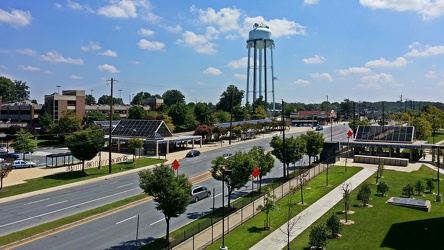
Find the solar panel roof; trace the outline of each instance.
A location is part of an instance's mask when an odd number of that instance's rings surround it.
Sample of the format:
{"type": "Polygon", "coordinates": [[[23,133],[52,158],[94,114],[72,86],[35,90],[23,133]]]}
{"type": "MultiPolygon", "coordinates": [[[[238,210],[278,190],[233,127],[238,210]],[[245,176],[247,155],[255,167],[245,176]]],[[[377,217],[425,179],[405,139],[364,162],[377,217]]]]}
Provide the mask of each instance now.
{"type": "Polygon", "coordinates": [[[126,120],[120,120],[117,126],[113,129],[112,134],[113,136],[130,137],[143,137],[153,139],[162,139],[165,137],[171,137],[172,135],[165,123],[161,120],[133,120],[130,119],[126,120]]]}
{"type": "Polygon", "coordinates": [[[355,136],[355,140],[370,141],[398,142],[414,142],[414,126],[379,126],[359,125],[356,132],[355,136]]]}

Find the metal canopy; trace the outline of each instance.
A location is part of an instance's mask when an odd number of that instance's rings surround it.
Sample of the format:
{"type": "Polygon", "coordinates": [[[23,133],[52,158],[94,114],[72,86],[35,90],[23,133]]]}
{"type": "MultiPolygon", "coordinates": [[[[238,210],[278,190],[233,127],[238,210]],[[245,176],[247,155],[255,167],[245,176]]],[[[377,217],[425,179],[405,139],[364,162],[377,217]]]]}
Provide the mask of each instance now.
{"type": "Polygon", "coordinates": [[[395,142],[414,143],[414,126],[379,126],[359,125],[355,137],[355,141],[368,141],[391,142],[395,142]]]}
{"type": "Polygon", "coordinates": [[[112,130],[112,136],[129,137],[141,137],[151,139],[162,139],[165,137],[171,137],[172,135],[170,131],[166,125],[162,120],[120,120],[117,126],[112,130]]]}

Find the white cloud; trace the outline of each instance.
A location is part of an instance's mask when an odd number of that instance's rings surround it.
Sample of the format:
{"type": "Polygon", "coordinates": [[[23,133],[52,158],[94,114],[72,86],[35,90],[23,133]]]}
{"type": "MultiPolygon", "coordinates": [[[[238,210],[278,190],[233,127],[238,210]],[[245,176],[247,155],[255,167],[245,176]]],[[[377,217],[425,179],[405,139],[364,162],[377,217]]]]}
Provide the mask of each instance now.
{"type": "Polygon", "coordinates": [[[0,71],[0,76],[10,79],[14,79],[12,75],[4,73],[1,73],[0,71]]]}
{"type": "Polygon", "coordinates": [[[232,69],[247,69],[248,63],[248,57],[244,57],[238,60],[234,60],[229,62],[227,66],[232,69]]]}
{"type": "Polygon", "coordinates": [[[392,75],[390,74],[383,73],[379,74],[376,74],[368,76],[365,76],[361,78],[361,81],[370,83],[375,82],[385,82],[387,83],[394,82],[394,79],[392,75]]]}
{"type": "Polygon", "coordinates": [[[351,74],[369,74],[371,73],[371,69],[362,67],[351,67],[347,69],[342,69],[338,70],[338,73],[343,76],[351,74]]]}
{"type": "Polygon", "coordinates": [[[155,51],[156,50],[162,50],[166,45],[164,43],[160,42],[155,42],[149,41],[145,39],[141,39],[138,43],[139,48],[147,50],[155,51]]]}
{"type": "Polygon", "coordinates": [[[105,65],[101,65],[97,66],[97,70],[98,69],[101,71],[106,71],[110,73],[117,73],[121,72],[119,71],[113,66],[108,64],[103,64],[105,65]]]}
{"type": "Polygon", "coordinates": [[[309,5],[316,4],[320,1],[318,0],[304,0],[304,4],[309,5]]]}
{"type": "Polygon", "coordinates": [[[401,12],[408,11],[412,11],[417,13],[421,15],[425,19],[429,19],[434,18],[440,16],[444,13],[444,2],[441,0],[401,0],[403,1],[397,0],[360,0],[360,4],[364,6],[374,10],[379,9],[386,9],[393,10],[401,12]]]}
{"type": "Polygon", "coordinates": [[[245,74],[243,74],[235,73],[234,76],[237,80],[238,79],[242,80],[247,79],[247,75],[245,74]]]}
{"type": "MultiPolygon", "coordinates": [[[[85,11],[89,13],[94,13],[94,12],[91,8],[86,5],[82,5],[79,3],[69,0],[67,2],[68,7],[73,10],[80,10],[85,11]]],[[[61,8],[61,4],[60,6],[55,5],[59,8],[61,8]]]]}
{"type": "Polygon", "coordinates": [[[41,60],[53,63],[61,63],[76,64],[80,65],[83,64],[83,60],[82,59],[78,59],[66,58],[61,55],[57,52],[56,51],[47,52],[47,53],[43,55],[40,55],[40,60],[41,60]]]}
{"type": "Polygon", "coordinates": [[[115,5],[109,5],[99,8],[98,13],[100,15],[101,15],[112,18],[136,18],[137,16],[137,10],[136,6],[133,2],[128,0],[123,0],[125,1],[116,1],[118,2],[113,1],[111,2],[115,5]]]}
{"type": "Polygon", "coordinates": [[[54,4],[56,8],[61,9],[64,7],[60,4],[58,3],[56,3],[54,4]]]}
{"type": "Polygon", "coordinates": [[[180,32],[182,31],[182,27],[180,25],[172,26],[165,26],[164,24],[163,28],[168,31],[174,33],[180,32]]]}
{"type": "Polygon", "coordinates": [[[88,42],[90,43],[86,46],[81,46],[81,50],[84,51],[96,51],[101,49],[101,47],[98,42],[90,41],[88,42]]]}
{"type": "Polygon", "coordinates": [[[179,44],[183,44],[185,46],[193,48],[196,52],[204,54],[216,54],[217,52],[218,51],[214,48],[216,44],[209,42],[209,41],[205,36],[201,35],[197,35],[194,33],[190,31],[185,31],[182,35],[182,39],[180,39],[176,42],[179,44]]]}
{"type": "Polygon", "coordinates": [[[444,46],[433,46],[427,45],[423,46],[417,42],[410,45],[409,48],[411,51],[404,55],[407,57],[424,57],[433,56],[437,55],[444,54],[444,46]]]}
{"type": "Polygon", "coordinates": [[[34,50],[28,48],[26,49],[18,49],[17,51],[18,53],[30,56],[36,56],[37,54],[38,53],[34,50]]]}
{"type": "Polygon", "coordinates": [[[143,62],[133,60],[129,62],[132,64],[137,65],[141,65],[142,63],[143,62]]]}
{"type": "Polygon", "coordinates": [[[372,82],[370,83],[362,83],[357,85],[358,88],[369,89],[381,89],[381,86],[377,83],[372,82]]]}
{"type": "Polygon", "coordinates": [[[311,84],[311,82],[307,80],[299,79],[291,83],[289,83],[289,85],[294,86],[307,86],[311,84]]]}
{"type": "Polygon", "coordinates": [[[320,64],[324,62],[325,60],[325,58],[321,56],[317,55],[314,55],[316,56],[309,58],[305,58],[301,60],[306,64],[320,64]]]}
{"type": "Polygon", "coordinates": [[[74,80],[78,80],[82,79],[82,77],[77,75],[71,75],[70,78],[74,80]]]}
{"type": "Polygon", "coordinates": [[[117,52],[109,50],[107,50],[105,51],[100,53],[100,55],[105,56],[113,57],[117,57],[117,52]]]}
{"type": "Polygon", "coordinates": [[[12,9],[10,13],[2,9],[0,9],[0,23],[6,23],[16,28],[23,27],[27,26],[31,24],[32,16],[30,12],[21,10],[12,9]]]}
{"type": "Polygon", "coordinates": [[[139,35],[146,36],[152,36],[156,33],[154,31],[147,29],[141,28],[138,32],[139,35]]]}
{"type": "Polygon", "coordinates": [[[436,72],[434,71],[430,71],[428,72],[423,76],[426,78],[436,78],[436,72]]]}
{"type": "Polygon", "coordinates": [[[219,69],[211,67],[210,67],[203,71],[204,74],[211,75],[220,75],[222,73],[219,69]]]}
{"type": "Polygon", "coordinates": [[[329,73],[314,73],[310,75],[312,76],[311,77],[315,79],[321,80],[325,80],[332,81],[333,79],[329,73]]]}
{"type": "Polygon", "coordinates": [[[370,61],[365,64],[366,67],[402,67],[407,65],[408,63],[408,61],[403,57],[399,57],[394,61],[392,62],[387,60],[383,58],[381,58],[377,60],[370,61]]]}
{"type": "Polygon", "coordinates": [[[30,66],[28,66],[20,65],[20,68],[27,71],[39,71],[40,69],[41,68],[30,66]]]}
{"type": "Polygon", "coordinates": [[[205,10],[199,9],[193,5],[190,9],[191,12],[198,12],[199,16],[198,18],[202,23],[207,24],[216,24],[221,32],[225,32],[230,31],[237,30],[239,29],[238,22],[241,15],[240,9],[232,8],[234,9],[226,8],[222,8],[217,13],[214,9],[210,8],[205,10]]]}

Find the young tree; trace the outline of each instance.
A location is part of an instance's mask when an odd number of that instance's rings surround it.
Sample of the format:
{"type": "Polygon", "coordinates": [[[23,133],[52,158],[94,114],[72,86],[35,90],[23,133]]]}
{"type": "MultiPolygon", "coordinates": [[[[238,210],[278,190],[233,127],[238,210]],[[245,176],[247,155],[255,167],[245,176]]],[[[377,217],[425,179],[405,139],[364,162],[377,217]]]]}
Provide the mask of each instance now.
{"type": "Polygon", "coordinates": [[[426,180],[426,188],[431,195],[432,191],[435,187],[434,182],[433,184],[433,179],[429,178],[426,180]]]}
{"type": "Polygon", "coordinates": [[[402,194],[406,196],[408,197],[406,198],[410,198],[414,193],[414,187],[413,185],[409,183],[410,184],[405,185],[402,189],[402,194]]]}
{"type": "Polygon", "coordinates": [[[144,192],[152,197],[156,203],[156,209],[162,212],[164,215],[166,223],[166,241],[169,241],[170,220],[177,217],[186,211],[187,207],[190,203],[191,185],[186,175],[182,174],[176,176],[173,169],[163,164],[162,164],[150,170],[143,170],[139,172],[139,185],[144,192]]]}
{"type": "Polygon", "coordinates": [[[341,224],[340,221],[337,216],[334,213],[330,215],[327,220],[326,223],[327,228],[329,229],[332,237],[337,237],[340,232],[341,228],[341,224]]]}
{"type": "Polygon", "coordinates": [[[291,189],[290,187],[290,191],[287,196],[287,201],[285,205],[287,206],[287,220],[285,229],[279,228],[279,230],[287,236],[287,250],[290,250],[290,237],[292,234],[293,228],[294,228],[301,217],[300,216],[293,218],[292,212],[293,208],[297,205],[297,203],[293,201],[294,195],[297,192],[296,187],[292,187],[291,189]]]}
{"type": "Polygon", "coordinates": [[[107,121],[108,119],[107,115],[98,111],[94,110],[85,114],[84,121],[87,125],[95,124],[94,123],[94,121],[107,121]]]}
{"type": "Polygon", "coordinates": [[[217,157],[211,162],[213,165],[210,170],[213,178],[220,181],[224,181],[227,187],[228,191],[228,206],[230,209],[231,193],[236,189],[240,189],[248,183],[250,176],[254,169],[254,165],[250,157],[245,153],[238,151],[233,156],[226,159],[224,157],[220,156],[217,157]],[[222,175],[224,170],[231,170],[232,172],[230,175],[222,175]],[[223,176],[226,178],[223,180],[223,176]]]}
{"type": "Polygon", "coordinates": [[[0,163],[0,191],[3,187],[3,179],[7,177],[10,172],[12,171],[12,167],[11,166],[7,167],[6,167],[4,163],[0,163]]]}
{"type": "Polygon", "coordinates": [[[324,223],[322,223],[312,227],[310,232],[309,235],[309,245],[311,246],[315,249],[322,249],[326,246],[328,235],[327,227],[326,227],[324,223]]]}
{"type": "Polygon", "coordinates": [[[363,184],[358,192],[357,197],[358,200],[362,201],[362,204],[365,208],[368,204],[370,199],[371,191],[369,184],[365,183],[366,184],[363,184]]]}
{"type": "Polygon", "coordinates": [[[301,159],[305,151],[305,142],[303,139],[299,139],[292,137],[285,139],[285,149],[284,147],[282,138],[276,135],[271,140],[270,145],[273,149],[272,154],[283,163],[285,158],[284,177],[289,174],[289,164],[294,163],[300,159],[301,159]]]}
{"type": "Polygon", "coordinates": [[[55,134],[59,135],[60,140],[64,140],[65,136],[73,133],[80,130],[81,126],[82,118],[76,114],[77,113],[73,110],[67,110],[62,112],[62,115],[58,122],[52,125],[49,132],[55,134]]]}
{"type": "MultiPolygon", "coordinates": [[[[141,139],[137,138],[130,138],[128,142],[128,149],[131,154],[135,155],[135,149],[138,148],[142,148],[143,146],[143,141],[141,139]]],[[[134,156],[133,158],[133,163],[134,161],[134,156]]]]}
{"type": "Polygon", "coordinates": [[[82,172],[84,172],[84,165],[85,161],[93,159],[97,154],[103,147],[105,143],[104,135],[104,131],[100,126],[94,125],[82,130],[78,131],[66,137],[66,140],[68,144],[68,148],[71,152],[73,156],[80,160],[82,163],[82,172]]]}
{"type": "Polygon", "coordinates": [[[387,184],[384,182],[380,182],[377,186],[377,192],[381,194],[382,196],[386,196],[384,195],[389,191],[389,187],[388,184],[387,184]]]}
{"type": "Polygon", "coordinates": [[[9,145],[17,152],[22,152],[23,154],[23,159],[25,159],[25,153],[28,152],[33,152],[37,146],[37,142],[34,139],[32,134],[25,130],[24,129],[20,129],[16,134],[16,138],[14,142],[9,145]]]}
{"type": "Polygon", "coordinates": [[[309,130],[303,135],[302,136],[306,142],[306,153],[309,157],[309,166],[311,163],[311,158],[316,156],[320,154],[321,153],[324,141],[324,138],[322,133],[317,132],[309,130]]]}
{"type": "Polygon", "coordinates": [[[349,182],[345,183],[344,183],[341,188],[342,188],[342,193],[344,201],[344,207],[345,221],[347,224],[348,220],[348,215],[350,204],[350,194],[352,187],[351,183],[349,182]]]}
{"type": "Polygon", "coordinates": [[[260,211],[265,212],[266,216],[266,223],[265,228],[268,230],[270,227],[270,222],[269,213],[278,209],[275,202],[276,196],[272,194],[270,188],[267,188],[265,192],[264,198],[264,202],[263,206],[262,204],[257,207],[256,211],[260,211]]]}
{"type": "Polygon", "coordinates": [[[274,159],[271,154],[270,152],[265,153],[265,149],[263,147],[259,146],[254,146],[248,153],[253,161],[255,166],[260,170],[259,179],[259,192],[261,192],[261,183],[263,176],[264,176],[270,172],[274,166],[274,159]]]}
{"type": "Polygon", "coordinates": [[[419,180],[415,183],[415,187],[414,188],[417,193],[418,196],[420,196],[423,191],[424,193],[425,187],[422,181],[420,180],[419,180]]]}

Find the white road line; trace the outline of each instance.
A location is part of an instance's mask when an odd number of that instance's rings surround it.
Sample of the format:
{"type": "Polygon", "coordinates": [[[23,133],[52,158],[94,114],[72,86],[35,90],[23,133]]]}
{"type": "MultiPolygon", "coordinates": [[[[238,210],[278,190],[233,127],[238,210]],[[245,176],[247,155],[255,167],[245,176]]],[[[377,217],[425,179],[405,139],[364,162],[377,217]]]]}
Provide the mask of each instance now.
{"type": "Polygon", "coordinates": [[[34,216],[28,217],[24,219],[9,223],[1,225],[0,224],[0,228],[1,228],[19,223],[37,218],[48,215],[56,213],[62,211],[66,210],[90,203],[101,200],[111,197],[119,195],[125,193],[133,191],[138,189],[139,188],[135,188],[117,193],[99,198],[81,203],[63,208],[38,215],[34,216]]]}
{"type": "Polygon", "coordinates": [[[23,204],[24,205],[28,205],[40,202],[45,201],[50,199],[48,198],[44,199],[43,199],[31,202],[23,204]]]}
{"type": "Polygon", "coordinates": [[[122,186],[118,186],[115,188],[120,188],[134,184],[132,183],[128,183],[130,184],[120,185],[122,186]]]}
{"type": "Polygon", "coordinates": [[[216,197],[217,197],[223,194],[220,193],[216,195],[213,196],[216,197]]]}
{"type": "Polygon", "coordinates": [[[62,201],[51,204],[46,205],[45,207],[48,207],[63,203],[68,202],[68,200],[63,200],[65,201],[62,201]]]}
{"type": "Polygon", "coordinates": [[[150,226],[154,225],[155,224],[165,220],[164,218],[162,219],[161,219],[150,224],[150,226]]]}
{"type": "Polygon", "coordinates": [[[135,216],[137,215],[130,217],[126,219],[120,221],[115,224],[117,225],[124,222],[134,218],[138,216],[135,216]]]}

